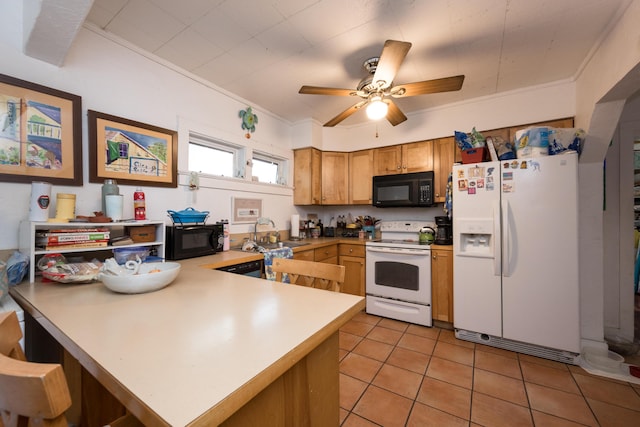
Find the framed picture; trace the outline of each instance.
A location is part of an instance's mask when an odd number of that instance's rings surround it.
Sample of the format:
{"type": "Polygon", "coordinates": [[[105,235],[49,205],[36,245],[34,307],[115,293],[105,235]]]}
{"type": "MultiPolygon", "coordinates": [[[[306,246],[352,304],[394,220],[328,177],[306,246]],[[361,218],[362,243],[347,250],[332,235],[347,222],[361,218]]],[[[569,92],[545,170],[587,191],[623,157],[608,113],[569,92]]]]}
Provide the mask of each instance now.
{"type": "Polygon", "coordinates": [[[58,185],[81,186],[83,182],[82,165],[82,138],[81,97],[72,94],[0,74],[0,181],[29,183],[42,180],[58,185]]]}
{"type": "Polygon", "coordinates": [[[118,184],[166,187],[177,187],[177,132],[146,124],[90,110],[88,111],[89,145],[89,182],[100,183],[107,179],[116,179],[118,184]]]}
{"type": "Polygon", "coordinates": [[[254,223],[262,214],[262,199],[238,198],[233,197],[232,200],[232,207],[233,223],[254,223]]]}

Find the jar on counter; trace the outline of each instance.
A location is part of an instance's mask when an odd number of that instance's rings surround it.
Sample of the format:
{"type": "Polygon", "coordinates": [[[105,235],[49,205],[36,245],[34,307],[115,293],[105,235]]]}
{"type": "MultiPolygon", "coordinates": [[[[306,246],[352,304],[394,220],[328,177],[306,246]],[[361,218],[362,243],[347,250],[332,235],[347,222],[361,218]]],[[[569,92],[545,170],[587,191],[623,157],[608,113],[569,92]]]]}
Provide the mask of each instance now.
{"type": "Polygon", "coordinates": [[[119,188],[115,179],[106,179],[102,187],[102,211],[106,216],[106,195],[119,195],[119,188]]]}

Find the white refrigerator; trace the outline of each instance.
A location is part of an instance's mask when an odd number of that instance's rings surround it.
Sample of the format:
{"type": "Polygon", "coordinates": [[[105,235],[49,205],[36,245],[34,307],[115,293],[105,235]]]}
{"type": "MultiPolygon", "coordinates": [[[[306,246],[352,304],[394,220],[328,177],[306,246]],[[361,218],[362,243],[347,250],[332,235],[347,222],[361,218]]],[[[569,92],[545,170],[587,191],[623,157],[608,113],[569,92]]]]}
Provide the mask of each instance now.
{"type": "Polygon", "coordinates": [[[453,169],[454,290],[454,327],[459,338],[570,363],[580,351],[579,287],[578,276],[578,216],[577,153],[485,163],[455,165],[453,169]]]}

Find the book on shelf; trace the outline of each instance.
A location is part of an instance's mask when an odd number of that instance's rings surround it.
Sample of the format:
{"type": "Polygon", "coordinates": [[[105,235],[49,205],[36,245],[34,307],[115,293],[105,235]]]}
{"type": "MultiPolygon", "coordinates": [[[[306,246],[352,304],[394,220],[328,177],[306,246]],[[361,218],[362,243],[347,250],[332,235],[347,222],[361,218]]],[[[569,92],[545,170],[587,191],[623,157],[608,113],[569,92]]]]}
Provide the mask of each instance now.
{"type": "Polygon", "coordinates": [[[52,245],[47,245],[43,248],[48,251],[64,250],[73,249],[80,249],[99,248],[108,246],[108,239],[103,241],[90,241],[77,243],[73,243],[52,245]]]}
{"type": "Polygon", "coordinates": [[[35,243],[38,245],[48,245],[70,243],[76,243],[105,240],[108,241],[110,237],[110,231],[98,231],[96,232],[82,232],[60,233],[41,235],[36,236],[35,243]]]}
{"type": "Polygon", "coordinates": [[[135,243],[131,238],[131,237],[126,235],[124,236],[116,237],[111,239],[110,241],[110,245],[115,246],[121,246],[133,244],[135,243]]]}

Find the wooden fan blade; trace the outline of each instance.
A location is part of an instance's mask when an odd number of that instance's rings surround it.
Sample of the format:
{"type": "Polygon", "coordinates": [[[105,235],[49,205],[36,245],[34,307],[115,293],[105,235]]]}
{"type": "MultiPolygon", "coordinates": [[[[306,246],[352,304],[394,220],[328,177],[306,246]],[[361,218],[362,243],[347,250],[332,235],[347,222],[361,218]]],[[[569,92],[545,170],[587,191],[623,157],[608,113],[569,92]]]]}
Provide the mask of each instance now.
{"type": "Polygon", "coordinates": [[[332,127],[336,125],[353,114],[369,102],[367,101],[361,101],[350,107],[339,114],[333,118],[323,125],[325,127],[332,127]]]}
{"type": "Polygon", "coordinates": [[[391,99],[388,99],[384,102],[387,102],[389,106],[386,118],[394,127],[408,119],[404,114],[399,108],[391,99]]]}
{"type": "Polygon", "coordinates": [[[463,75],[425,81],[411,83],[398,85],[392,88],[391,95],[394,97],[405,97],[426,94],[454,91],[460,90],[462,86],[465,76],[463,75]]]}
{"type": "Polygon", "coordinates": [[[300,87],[299,93],[302,94],[327,95],[340,96],[355,96],[356,92],[351,89],[331,88],[312,86],[305,86],[300,87]]]}
{"type": "Polygon", "coordinates": [[[387,40],[383,48],[373,79],[373,83],[379,84],[381,89],[385,89],[391,85],[399,69],[399,68],[411,47],[411,43],[392,40],[387,40]]]}

